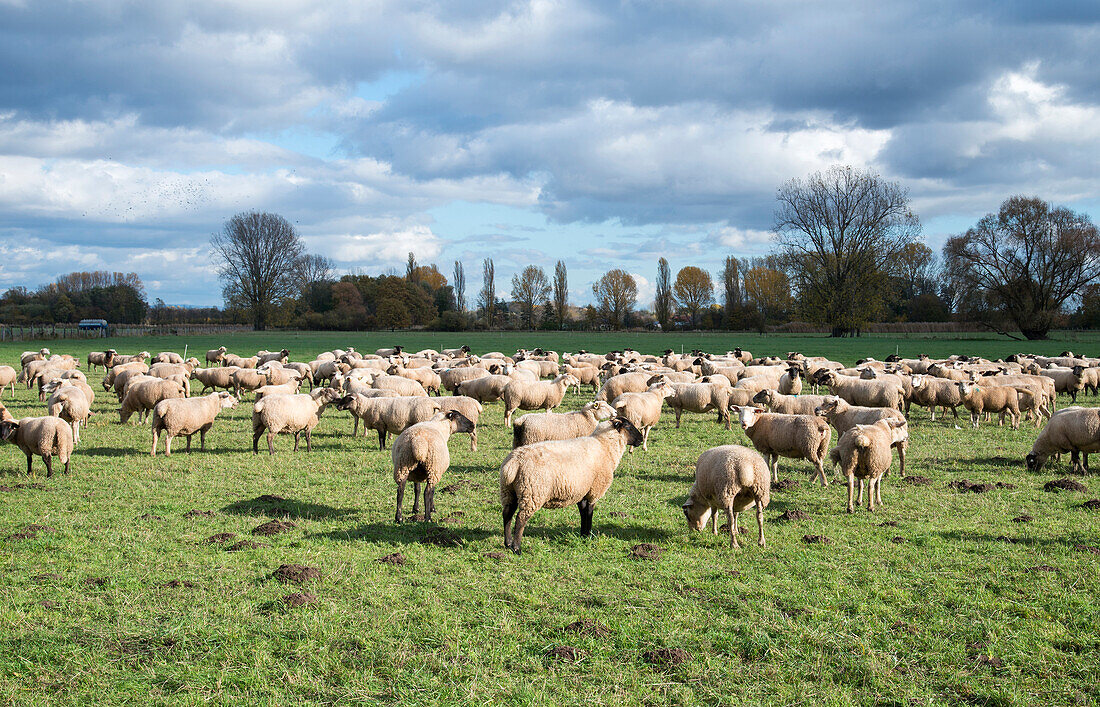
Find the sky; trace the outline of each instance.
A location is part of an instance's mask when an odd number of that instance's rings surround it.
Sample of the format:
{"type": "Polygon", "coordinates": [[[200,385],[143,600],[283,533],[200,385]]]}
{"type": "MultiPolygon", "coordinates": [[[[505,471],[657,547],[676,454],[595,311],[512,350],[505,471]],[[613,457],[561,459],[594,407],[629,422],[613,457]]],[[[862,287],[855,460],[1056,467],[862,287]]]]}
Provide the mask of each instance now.
{"type": "Polygon", "coordinates": [[[0,288],[39,286],[73,270],[135,271],[143,278],[150,301],[196,305],[222,304],[208,239],[236,212],[254,210],[278,212],[296,226],[308,250],[331,257],[340,273],[402,271],[409,250],[449,275],[456,259],[466,264],[468,298],[480,288],[480,261],[494,257],[498,292],[507,297],[512,274],[529,264],[567,263],[574,304],[590,302],[592,281],[617,266],[637,277],[640,306],[651,304],[657,258],[718,272],[726,255],[753,256],[769,251],[777,186],[838,163],[869,169],[908,188],[927,244],[936,250],[1013,194],[1035,195],[1100,218],[1100,2],[950,0],[921,2],[788,0],[600,1],[329,0],[323,3],[261,0],[111,1],[0,0],[0,288]]]}

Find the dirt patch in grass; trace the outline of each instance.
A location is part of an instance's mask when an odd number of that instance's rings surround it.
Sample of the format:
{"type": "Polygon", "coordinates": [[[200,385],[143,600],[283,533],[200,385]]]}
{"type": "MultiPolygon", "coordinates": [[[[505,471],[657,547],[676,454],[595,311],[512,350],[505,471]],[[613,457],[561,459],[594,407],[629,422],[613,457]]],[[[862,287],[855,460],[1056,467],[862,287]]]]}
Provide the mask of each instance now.
{"type": "Polygon", "coordinates": [[[1088,491],[1087,487],[1079,482],[1068,478],[1064,478],[1048,482],[1043,486],[1043,490],[1047,492],[1056,492],[1067,491],[1084,493],[1088,491]]]}
{"type": "Polygon", "coordinates": [[[376,562],[380,563],[400,566],[406,564],[406,558],[400,553],[393,553],[377,559],[376,562]]]}
{"type": "Polygon", "coordinates": [[[1082,552],[1086,552],[1091,554],[1100,555],[1100,547],[1093,546],[1081,544],[1076,544],[1074,547],[1075,550],[1082,552]]]}
{"type": "Polygon", "coordinates": [[[799,509],[788,509],[774,520],[777,522],[788,522],[807,520],[810,516],[805,512],[799,509]]]}
{"type": "Polygon", "coordinates": [[[930,485],[932,480],[927,477],[918,475],[915,475],[902,477],[904,482],[910,485],[917,486],[930,485]]]}
{"type": "Polygon", "coordinates": [[[991,491],[997,487],[991,483],[970,482],[967,478],[947,483],[947,487],[962,493],[983,493],[991,491]]]}
{"type": "Polygon", "coordinates": [[[880,523],[880,527],[897,527],[899,522],[891,520],[892,521],[885,521],[880,523]]]}
{"type": "Polygon", "coordinates": [[[772,483],[771,488],[772,491],[784,491],[799,486],[800,482],[797,480],[792,478],[786,478],[772,483]]]}
{"type": "Polygon", "coordinates": [[[56,602],[49,600],[42,600],[36,603],[40,606],[46,609],[53,609],[58,608],[59,604],[56,602]]]}
{"type": "Polygon", "coordinates": [[[322,577],[321,571],[318,568],[296,564],[286,564],[281,566],[273,572],[272,577],[284,583],[290,583],[303,584],[307,582],[315,580],[320,581],[322,577]]]}
{"type": "Polygon", "coordinates": [[[108,584],[110,580],[108,577],[86,577],[83,582],[84,585],[90,587],[102,587],[108,584]]]}
{"type": "Polygon", "coordinates": [[[190,589],[196,586],[194,582],[187,580],[183,580],[173,579],[161,586],[165,588],[185,588],[190,589]]]}
{"type": "Polygon", "coordinates": [[[559,660],[567,662],[576,662],[584,657],[584,652],[570,646],[557,646],[547,651],[547,657],[553,660],[559,660]]]}
{"type": "Polygon", "coordinates": [[[895,544],[903,544],[907,542],[907,539],[901,536],[895,536],[891,538],[891,542],[895,544]]]}
{"type": "Polygon", "coordinates": [[[629,557],[636,559],[656,560],[660,558],[663,548],[650,543],[642,543],[632,546],[629,557]]]}
{"type": "Polygon", "coordinates": [[[998,658],[984,654],[981,654],[975,657],[975,667],[987,666],[996,669],[1002,668],[1004,664],[1002,660],[998,658]]]}
{"type": "Polygon", "coordinates": [[[917,635],[919,632],[917,628],[906,622],[898,621],[891,626],[891,630],[902,633],[906,633],[912,635],[917,635]]]}
{"type": "Polygon", "coordinates": [[[566,632],[598,638],[606,638],[610,636],[612,632],[609,628],[597,622],[587,619],[578,620],[566,625],[564,629],[566,632]]]}
{"type": "Polygon", "coordinates": [[[265,544],[250,540],[243,540],[226,548],[227,551],[234,552],[269,547],[265,544]]]}
{"type": "Polygon", "coordinates": [[[1012,490],[1016,488],[1014,484],[1003,482],[996,482],[995,485],[997,489],[1012,490]]]}
{"type": "Polygon", "coordinates": [[[295,524],[287,521],[273,520],[255,527],[251,532],[253,535],[264,536],[271,536],[287,532],[297,527],[295,524]]]}
{"type": "Polygon", "coordinates": [[[1028,523],[1033,521],[1034,519],[1031,515],[1023,514],[1012,519],[1012,522],[1017,523],[1028,523]]]}
{"type": "Polygon", "coordinates": [[[39,533],[56,532],[55,528],[49,526],[37,524],[32,524],[27,526],[21,531],[7,536],[7,540],[21,540],[37,538],[39,533]]]}
{"type": "Polygon", "coordinates": [[[440,520],[441,523],[450,524],[461,524],[462,522],[461,517],[465,514],[460,511],[456,511],[449,516],[445,517],[440,520]]]}
{"type": "Polygon", "coordinates": [[[60,581],[63,579],[61,575],[54,573],[45,573],[47,574],[42,574],[31,577],[32,580],[37,582],[44,583],[54,581],[60,581]]]}
{"type": "Polygon", "coordinates": [[[503,560],[505,557],[505,553],[498,551],[493,551],[484,554],[484,557],[497,560],[503,560]]]}
{"type": "Polygon", "coordinates": [[[210,510],[201,510],[193,509],[183,514],[184,518],[194,519],[216,517],[216,511],[210,510]]]}
{"type": "Polygon", "coordinates": [[[1084,509],[1095,511],[1100,510],[1100,499],[1092,499],[1081,504],[1084,509]]]}
{"type": "Polygon", "coordinates": [[[282,598],[283,603],[291,607],[298,607],[317,603],[317,598],[314,594],[307,592],[302,592],[300,593],[293,593],[286,595],[282,598]]]}
{"type": "Polygon", "coordinates": [[[830,545],[834,543],[830,538],[822,535],[804,535],[802,538],[802,542],[808,544],[821,544],[830,545]]]}
{"type": "Polygon", "coordinates": [[[995,538],[995,540],[1011,544],[1016,544],[1021,542],[1021,539],[1008,536],[1004,535],[1000,535],[995,538]]]}
{"type": "Polygon", "coordinates": [[[608,516],[614,518],[628,518],[628,513],[621,511],[613,511],[608,513],[608,516]]]}
{"type": "Polygon", "coordinates": [[[424,544],[434,545],[440,547],[457,547],[462,545],[462,539],[454,532],[446,528],[438,527],[434,527],[428,529],[421,537],[419,541],[424,544]]]}
{"type": "Polygon", "coordinates": [[[1050,572],[1058,572],[1057,568],[1046,564],[1036,565],[1037,566],[1028,567],[1025,571],[1029,573],[1050,572]]]}
{"type": "Polygon", "coordinates": [[[270,504],[276,504],[285,502],[286,498],[272,494],[264,494],[255,499],[256,502],[270,504]]]}
{"type": "Polygon", "coordinates": [[[234,533],[228,532],[213,534],[202,541],[205,544],[223,544],[238,536],[234,533]]]}
{"type": "Polygon", "coordinates": [[[677,666],[682,664],[688,660],[690,656],[684,649],[678,648],[662,648],[645,651],[642,655],[643,661],[649,664],[657,666],[666,667],[677,666]]]}
{"type": "Polygon", "coordinates": [[[0,492],[10,492],[20,490],[47,490],[47,488],[44,484],[35,482],[37,483],[30,483],[16,484],[12,486],[4,485],[0,485],[0,492]]]}
{"type": "Polygon", "coordinates": [[[446,494],[453,494],[463,490],[479,490],[483,488],[483,484],[469,480],[463,479],[447,486],[438,488],[440,492],[446,494]]]}
{"type": "Polygon", "coordinates": [[[163,517],[155,514],[150,513],[146,513],[140,516],[139,516],[138,520],[148,521],[153,520],[163,520],[163,517]]]}

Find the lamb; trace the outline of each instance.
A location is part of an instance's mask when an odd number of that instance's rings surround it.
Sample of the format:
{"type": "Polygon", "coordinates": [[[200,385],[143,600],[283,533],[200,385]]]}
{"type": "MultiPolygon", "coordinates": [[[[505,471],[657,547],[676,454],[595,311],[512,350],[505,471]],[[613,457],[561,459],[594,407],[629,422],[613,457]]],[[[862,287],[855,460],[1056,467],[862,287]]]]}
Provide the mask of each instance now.
{"type": "Polygon", "coordinates": [[[773,390],[765,390],[756,394],[752,399],[753,404],[765,406],[770,412],[785,414],[795,414],[814,415],[816,408],[834,396],[808,395],[786,395],[773,390]]]}
{"type": "Polygon", "coordinates": [[[680,428],[682,414],[685,410],[690,412],[703,413],[713,410],[717,411],[718,421],[724,423],[727,430],[731,428],[729,413],[729,400],[733,388],[717,383],[675,384],[674,393],[667,401],[675,415],[676,427],[680,428]]]}
{"type": "Polygon", "coordinates": [[[325,389],[316,397],[306,394],[268,396],[254,404],[252,418],[253,440],[253,453],[258,455],[258,441],[266,430],[269,455],[274,455],[274,438],[276,434],[294,434],[294,451],[298,452],[299,436],[304,432],[308,452],[312,452],[311,443],[312,429],[319,423],[320,411],[326,406],[338,398],[339,394],[331,389],[325,389]]]}
{"type": "Polygon", "coordinates": [[[32,456],[37,455],[42,457],[47,471],[47,479],[52,476],[52,457],[57,456],[59,461],[64,465],[64,472],[67,476],[70,472],[70,461],[74,445],[72,431],[69,425],[58,417],[49,416],[45,417],[30,417],[19,420],[0,420],[0,440],[17,445],[26,455],[28,476],[32,475],[32,456]]]}
{"type": "Polygon", "coordinates": [[[244,368],[239,368],[231,374],[231,379],[234,389],[234,393],[236,397],[241,398],[241,390],[253,391],[267,384],[268,380],[266,374],[255,370],[244,368]]]}
{"type": "Polygon", "coordinates": [[[87,356],[87,363],[90,370],[97,370],[97,367],[103,367],[105,370],[111,368],[114,358],[117,353],[113,348],[106,351],[100,352],[92,351],[87,356]]]}
{"type": "Polygon", "coordinates": [[[144,422],[149,412],[162,400],[185,397],[184,387],[179,381],[162,379],[136,381],[127,386],[125,395],[122,401],[120,409],[120,424],[125,424],[134,412],[138,412],[140,421],[144,422]]]}
{"type": "Polygon", "coordinates": [[[51,394],[47,403],[47,411],[50,416],[58,417],[71,425],[74,445],[79,444],[80,434],[80,426],[87,423],[88,418],[93,414],[90,408],[91,402],[82,389],[74,385],[61,385],[51,394]]]}
{"type": "Polygon", "coordinates": [[[876,500],[881,505],[881,480],[892,462],[890,449],[908,438],[907,424],[903,421],[885,419],[870,425],[858,425],[848,430],[841,436],[837,446],[829,455],[833,464],[839,464],[848,484],[847,513],[853,513],[855,503],[855,478],[861,480],[858,504],[862,504],[864,481],[868,482],[868,510],[874,512],[876,500]]]}
{"type": "Polygon", "coordinates": [[[1033,387],[1025,386],[1014,386],[1017,392],[1019,409],[1026,416],[1034,419],[1036,429],[1040,427],[1042,419],[1051,417],[1051,411],[1047,405],[1047,399],[1045,393],[1033,387]]]}
{"type": "Polygon", "coordinates": [[[403,521],[402,508],[406,482],[412,480],[414,484],[413,515],[417,514],[420,497],[420,484],[424,482],[424,520],[430,523],[432,514],[435,509],[434,500],[435,488],[449,466],[450,458],[448,443],[450,436],[455,433],[467,433],[473,430],[474,424],[457,410],[436,413],[430,420],[412,425],[399,434],[392,446],[391,454],[394,470],[394,478],[398,485],[395,520],[399,524],[403,521]]]}
{"type": "Polygon", "coordinates": [[[828,369],[821,372],[819,378],[823,384],[829,388],[831,393],[844,399],[852,405],[871,407],[887,407],[897,409],[901,409],[904,397],[903,389],[895,384],[870,380],[863,380],[845,377],[838,374],[835,370],[828,369]]]}
{"type": "Polygon", "coordinates": [[[452,393],[456,391],[458,385],[463,382],[469,380],[490,375],[488,371],[480,367],[468,366],[455,367],[447,368],[439,372],[442,386],[452,393]]]}
{"type": "Polygon", "coordinates": [[[0,397],[2,397],[3,391],[6,388],[10,386],[13,399],[15,395],[15,383],[18,373],[13,367],[4,365],[6,366],[0,366],[0,397]]]}
{"type": "Polygon", "coordinates": [[[187,452],[191,452],[191,441],[194,433],[200,433],[200,450],[205,450],[205,435],[211,428],[220,410],[234,408],[238,403],[238,399],[227,392],[214,392],[201,397],[185,399],[166,399],[154,405],[151,425],[152,431],[151,455],[155,457],[159,436],[163,433],[165,440],[165,455],[170,457],[172,438],[183,434],[187,439],[187,452]]]}
{"type": "Polygon", "coordinates": [[[645,392],[649,385],[651,374],[644,372],[631,372],[613,376],[607,379],[597,394],[595,399],[610,402],[623,393],[630,392],[645,392]]]}
{"type": "Polygon", "coordinates": [[[242,369],[232,366],[226,367],[214,367],[203,369],[196,369],[191,372],[190,378],[201,382],[203,386],[203,393],[210,389],[214,389],[223,388],[227,390],[235,388],[235,384],[232,379],[233,373],[242,369]]]}
{"type": "Polygon", "coordinates": [[[1069,407],[1059,411],[1053,415],[1037,437],[1030,452],[1026,457],[1026,467],[1029,472],[1040,473],[1051,454],[1070,453],[1073,472],[1088,474],[1088,453],[1100,452],[1100,408],[1069,407]],[[1083,466],[1080,461],[1080,454],[1084,455],[1083,466]]]}
{"type": "Polygon", "coordinates": [[[421,384],[414,380],[400,376],[386,374],[374,378],[371,384],[373,388],[377,389],[392,390],[402,396],[417,397],[428,397],[428,393],[421,384]]]}
{"type": "Polygon", "coordinates": [[[418,368],[406,367],[400,364],[394,364],[386,371],[390,375],[399,376],[415,381],[421,385],[428,394],[434,392],[436,396],[440,396],[441,382],[440,376],[434,371],[429,368],[421,367],[418,368]]]}
{"type": "MultiPolygon", "coordinates": [[[[907,419],[900,411],[890,408],[877,408],[852,406],[842,399],[835,396],[827,396],[824,402],[814,410],[814,415],[823,416],[839,435],[858,425],[865,425],[874,424],[881,420],[895,420],[903,422],[907,419]]],[[[908,445],[908,436],[894,445],[899,457],[900,472],[904,477],[905,471],[905,456],[908,445]]]]}
{"type": "Polygon", "coordinates": [[[227,349],[224,345],[216,349],[207,350],[206,355],[206,359],[207,363],[216,365],[220,364],[224,364],[224,360],[227,353],[227,349]]]}
{"type": "Polygon", "coordinates": [[[385,449],[388,434],[399,434],[411,425],[428,420],[441,409],[441,404],[426,397],[390,397],[371,398],[355,395],[348,395],[336,401],[337,410],[348,410],[359,420],[364,423],[364,438],[369,428],[378,431],[380,449],[385,449]]]}
{"type": "Polygon", "coordinates": [[[512,378],[502,375],[487,375],[459,382],[454,389],[455,395],[469,396],[482,403],[494,402],[502,398],[506,387],[513,382],[512,378]]]}
{"type": "Polygon", "coordinates": [[[517,419],[513,426],[513,448],[545,441],[571,439],[591,435],[600,421],[612,417],[615,413],[614,407],[600,400],[586,403],[580,410],[564,413],[530,413],[517,419]]]}
{"type": "Polygon", "coordinates": [[[1000,413],[1000,425],[1003,425],[1005,414],[1009,415],[1013,431],[1018,429],[1020,420],[1019,403],[1019,396],[1016,388],[1004,386],[981,386],[965,381],[955,383],[959,391],[964,407],[970,411],[971,423],[975,429],[979,427],[980,420],[982,413],[1000,413]]]}
{"type": "Polygon", "coordinates": [[[470,451],[477,451],[477,426],[483,409],[481,403],[471,397],[460,395],[442,397],[438,399],[441,413],[455,410],[463,414],[472,423],[473,427],[469,432],[470,440],[470,451]]]}
{"type": "Polygon", "coordinates": [[[275,362],[284,363],[289,359],[289,351],[285,348],[277,352],[261,351],[257,354],[257,366],[273,361],[275,362]]]}
{"type": "Polygon", "coordinates": [[[615,470],[628,446],[640,446],[643,441],[642,434],[625,418],[615,417],[598,425],[591,435],[575,439],[546,441],[513,449],[502,463],[500,474],[500,491],[502,506],[504,545],[516,554],[521,554],[522,537],[528,520],[541,508],[557,509],[576,504],[580,512],[582,535],[591,535],[595,505],[611,485],[615,470]],[[511,526],[515,517],[514,532],[511,526]]]}
{"type": "Polygon", "coordinates": [[[759,453],[741,445],[725,445],[708,449],[697,460],[694,483],[682,508],[690,529],[697,531],[703,530],[713,515],[713,533],[718,534],[718,511],[724,510],[728,518],[731,548],[741,548],[738,539],[738,517],[741,512],[755,506],[759,534],[758,543],[761,548],[766,546],[764,534],[764,510],[770,502],[771,477],[766,462],[759,453]]]}
{"type": "Polygon", "coordinates": [[[773,475],[773,482],[778,480],[778,457],[809,460],[815,467],[822,487],[828,485],[824,470],[824,462],[831,439],[831,430],[827,422],[819,417],[808,415],[787,415],[775,413],[766,413],[760,408],[743,406],[736,408],[742,428],[755,447],[766,459],[773,475]]]}
{"type": "Polygon", "coordinates": [[[569,386],[578,384],[577,379],[568,374],[559,376],[550,382],[539,381],[535,382],[514,380],[505,387],[503,398],[505,406],[505,423],[507,427],[512,427],[512,415],[517,409],[528,410],[541,409],[552,410],[560,405],[569,386]]]}

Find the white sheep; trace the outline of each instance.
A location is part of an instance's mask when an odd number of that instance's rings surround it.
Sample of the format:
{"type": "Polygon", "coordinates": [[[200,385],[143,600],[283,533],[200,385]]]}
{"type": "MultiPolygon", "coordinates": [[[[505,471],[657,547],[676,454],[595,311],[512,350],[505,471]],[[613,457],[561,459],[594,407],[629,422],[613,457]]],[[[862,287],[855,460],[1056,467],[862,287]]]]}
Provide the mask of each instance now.
{"type": "Polygon", "coordinates": [[[569,386],[578,384],[577,380],[568,373],[557,377],[552,381],[530,381],[514,380],[505,387],[503,398],[505,406],[505,426],[512,427],[512,415],[517,409],[528,410],[542,409],[547,410],[552,410],[560,405],[569,386]]]}
{"type": "Polygon", "coordinates": [[[160,379],[154,379],[136,381],[128,385],[120,407],[120,424],[125,424],[134,412],[139,413],[139,421],[143,423],[154,406],[162,400],[185,397],[184,386],[176,380],[160,379]]]}
{"type": "Polygon", "coordinates": [[[884,419],[870,425],[857,425],[841,435],[836,448],[830,453],[831,462],[840,465],[842,474],[847,478],[848,486],[847,513],[854,513],[855,497],[855,479],[859,479],[860,485],[858,505],[862,504],[864,482],[868,484],[868,510],[874,512],[876,500],[881,505],[881,481],[891,463],[891,449],[909,437],[906,422],[892,419],[884,419]]]}
{"type": "Polygon", "coordinates": [[[697,460],[694,483],[682,508],[690,528],[698,532],[706,527],[708,519],[713,518],[713,533],[718,534],[718,511],[725,511],[729,524],[730,546],[738,549],[738,517],[741,512],[755,506],[759,534],[758,543],[761,548],[766,546],[764,534],[764,510],[770,502],[771,476],[766,462],[760,454],[746,447],[737,445],[725,445],[708,449],[697,460]]]}
{"type": "Polygon", "coordinates": [[[643,441],[642,447],[644,452],[648,450],[648,436],[650,431],[659,421],[662,408],[665,400],[676,393],[669,383],[662,380],[648,388],[644,393],[624,393],[613,399],[612,406],[618,415],[626,418],[642,433],[643,441]]]}
{"type": "Polygon", "coordinates": [[[32,474],[32,456],[41,456],[47,469],[47,478],[52,477],[52,457],[57,456],[59,461],[64,465],[64,472],[67,476],[70,471],[70,461],[74,445],[71,427],[58,417],[49,416],[45,417],[30,417],[19,420],[0,420],[0,440],[14,444],[26,454],[28,476],[32,474]]]}
{"type": "Polygon", "coordinates": [[[778,461],[780,457],[809,460],[814,466],[822,486],[828,485],[824,470],[824,462],[831,438],[831,430],[826,420],[810,415],[788,415],[765,412],[759,408],[745,406],[736,408],[742,428],[755,447],[767,460],[772,471],[774,481],[778,481],[778,461]]]}
{"type": "Polygon", "coordinates": [[[461,395],[457,395],[438,398],[441,413],[455,410],[461,413],[471,422],[473,426],[469,433],[471,451],[477,451],[477,427],[483,407],[480,402],[470,397],[461,395]]]}
{"type": "Polygon", "coordinates": [[[402,507],[406,483],[410,480],[414,482],[414,496],[413,515],[417,514],[420,497],[420,484],[424,482],[424,520],[429,522],[435,509],[434,498],[436,486],[449,466],[450,458],[448,443],[450,436],[455,433],[467,433],[473,431],[473,423],[457,410],[437,413],[429,420],[412,425],[399,434],[392,446],[391,455],[394,471],[394,479],[398,483],[395,521],[399,523],[403,520],[402,507]]]}
{"type": "Polygon", "coordinates": [[[211,428],[216,417],[221,410],[235,407],[238,403],[238,399],[227,392],[214,392],[207,395],[195,398],[173,399],[164,400],[154,405],[151,425],[152,431],[151,455],[155,457],[159,436],[163,433],[165,440],[165,454],[170,457],[172,439],[177,436],[185,435],[187,439],[187,452],[191,452],[191,441],[194,433],[200,433],[200,450],[205,450],[205,435],[211,428]]]}
{"type": "Polygon", "coordinates": [[[609,418],[615,414],[614,408],[603,400],[586,403],[580,410],[563,413],[548,412],[544,413],[530,413],[515,420],[513,427],[513,448],[542,441],[571,439],[590,435],[601,420],[609,418]]]}
{"type": "Polygon", "coordinates": [[[79,444],[81,424],[86,424],[89,417],[94,414],[91,410],[91,402],[83,390],[75,385],[70,384],[57,387],[47,400],[47,411],[50,416],[58,417],[71,425],[74,445],[79,444]]]}
{"type": "Polygon", "coordinates": [[[1071,462],[1073,470],[1078,473],[1088,474],[1088,454],[1100,452],[1100,408],[1070,407],[1054,413],[1033,444],[1032,450],[1026,457],[1027,470],[1036,473],[1040,472],[1051,454],[1071,453],[1071,462]],[[1080,459],[1080,454],[1084,454],[1084,462],[1082,466],[1080,459]]]}
{"type": "Polygon", "coordinates": [[[359,395],[348,395],[336,401],[337,410],[347,410],[364,423],[364,437],[370,428],[378,432],[380,449],[385,449],[388,434],[399,434],[411,425],[430,419],[440,408],[440,402],[425,397],[387,397],[369,398],[359,395]]]}
{"type": "Polygon", "coordinates": [[[337,399],[340,395],[334,390],[324,388],[316,398],[310,394],[280,395],[268,396],[254,404],[252,417],[253,443],[254,454],[258,454],[258,441],[266,430],[269,455],[274,455],[274,438],[276,434],[294,434],[294,452],[298,451],[300,434],[305,433],[307,452],[311,452],[311,437],[313,428],[319,423],[320,411],[323,407],[337,399]]]}

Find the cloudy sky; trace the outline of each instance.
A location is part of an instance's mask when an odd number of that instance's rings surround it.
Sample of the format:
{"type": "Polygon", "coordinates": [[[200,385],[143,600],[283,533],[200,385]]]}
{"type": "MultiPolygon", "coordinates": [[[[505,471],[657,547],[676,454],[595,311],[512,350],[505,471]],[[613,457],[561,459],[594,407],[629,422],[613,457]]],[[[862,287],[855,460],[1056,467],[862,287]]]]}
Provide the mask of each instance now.
{"type": "Polygon", "coordinates": [[[449,273],[454,259],[467,263],[468,290],[477,290],[481,258],[494,256],[501,292],[516,269],[566,260],[576,301],[588,301],[591,281],[611,266],[639,275],[640,299],[650,300],[657,257],[717,270],[724,255],[758,255],[768,250],[776,187],[785,181],[840,162],[869,167],[908,186],[933,249],[1014,193],[1034,194],[1100,216],[1100,3],[1014,0],[905,2],[729,1],[430,0],[95,2],[0,0],[0,288],[39,285],[75,269],[138,271],[152,297],[183,304],[221,304],[207,239],[239,210],[275,210],[296,225],[310,249],[333,258],[340,270],[379,273],[402,265],[408,250],[449,273]]]}

